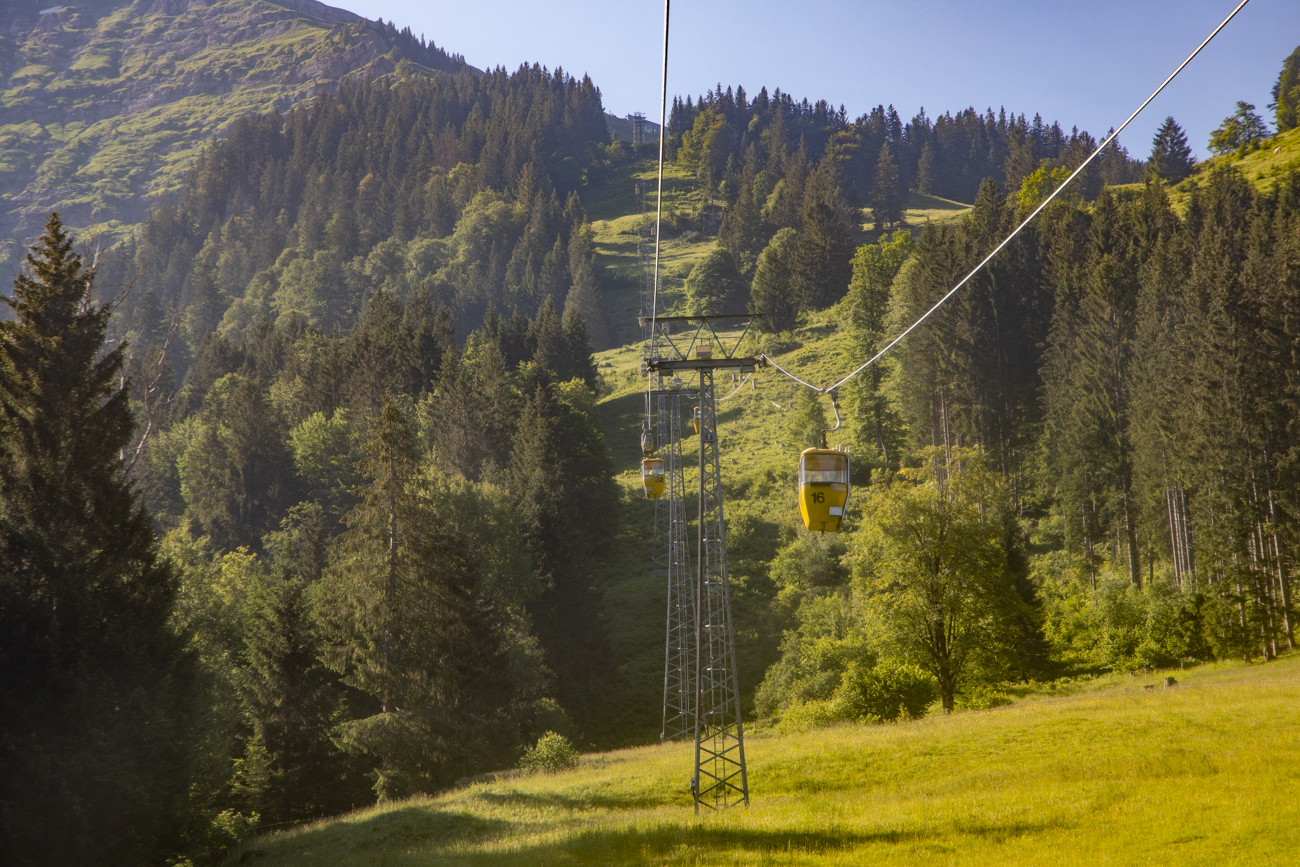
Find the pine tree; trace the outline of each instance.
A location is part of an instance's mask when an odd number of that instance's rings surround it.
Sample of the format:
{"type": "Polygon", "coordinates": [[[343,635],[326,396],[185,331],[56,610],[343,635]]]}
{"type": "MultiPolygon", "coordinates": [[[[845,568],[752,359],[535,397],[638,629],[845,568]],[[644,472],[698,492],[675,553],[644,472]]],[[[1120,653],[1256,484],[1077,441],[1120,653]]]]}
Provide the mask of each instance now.
{"type": "Polygon", "coordinates": [[[148,863],[175,849],[189,784],[187,752],[193,664],[168,624],[176,585],[171,571],[156,560],[153,528],[123,475],[121,453],[133,431],[127,391],[118,380],[125,352],[121,346],[101,356],[111,309],[88,302],[93,273],[84,267],[57,215],[52,215],[6,301],[16,317],[0,324],[0,672],[0,766],[0,851],[14,865],[148,863]]]}
{"type": "Polygon", "coordinates": [[[1154,137],[1152,150],[1148,163],[1148,173],[1171,184],[1176,184],[1190,175],[1194,163],[1191,150],[1185,133],[1172,116],[1168,116],[1154,137]]]}

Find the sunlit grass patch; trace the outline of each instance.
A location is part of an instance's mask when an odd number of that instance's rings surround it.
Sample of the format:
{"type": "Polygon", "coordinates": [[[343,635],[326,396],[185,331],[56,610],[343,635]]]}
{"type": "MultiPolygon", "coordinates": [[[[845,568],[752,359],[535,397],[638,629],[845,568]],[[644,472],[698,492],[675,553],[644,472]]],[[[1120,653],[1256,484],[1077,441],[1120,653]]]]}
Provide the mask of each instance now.
{"type": "Polygon", "coordinates": [[[555,864],[907,864],[1284,863],[1299,840],[1290,799],[1300,776],[1300,727],[1291,711],[1300,695],[1300,656],[1260,666],[1221,664],[1175,674],[1179,685],[1146,690],[1158,677],[1110,678],[1067,698],[1025,699],[1003,708],[885,726],[841,726],[795,735],[753,732],[747,742],[752,805],[722,814],[694,815],[686,788],[694,753],[690,744],[669,744],[584,756],[575,771],[544,776],[499,775],[441,796],[388,805],[258,840],[270,864],[550,865],[555,864]]]}

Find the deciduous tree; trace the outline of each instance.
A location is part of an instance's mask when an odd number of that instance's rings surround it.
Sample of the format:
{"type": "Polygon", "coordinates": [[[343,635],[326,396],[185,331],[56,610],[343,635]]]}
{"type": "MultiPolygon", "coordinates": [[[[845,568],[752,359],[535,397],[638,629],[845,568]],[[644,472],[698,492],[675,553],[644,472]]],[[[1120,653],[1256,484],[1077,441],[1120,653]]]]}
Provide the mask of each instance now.
{"type": "Polygon", "coordinates": [[[865,507],[866,547],[857,579],[864,585],[868,605],[887,652],[924,669],[937,680],[944,711],[952,712],[957,694],[984,675],[994,676],[1012,660],[1017,617],[1023,604],[1007,571],[1005,493],[1000,480],[985,466],[981,455],[972,449],[953,449],[950,456],[939,448],[923,454],[921,468],[902,471],[902,478],[888,485],[873,488],[865,507]]]}

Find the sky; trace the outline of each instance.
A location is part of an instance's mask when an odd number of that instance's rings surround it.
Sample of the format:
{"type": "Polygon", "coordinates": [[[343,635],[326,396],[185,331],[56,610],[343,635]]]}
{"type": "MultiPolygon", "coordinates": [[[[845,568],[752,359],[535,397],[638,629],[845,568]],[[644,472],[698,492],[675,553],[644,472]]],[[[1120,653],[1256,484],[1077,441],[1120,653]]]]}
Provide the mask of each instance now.
{"type": "MultiPolygon", "coordinates": [[[[893,104],[906,120],[923,107],[930,116],[967,107],[1005,109],[1101,135],[1121,123],[1227,14],[1238,0],[1004,0],[997,2],[834,0],[748,0],[677,0],[671,4],[668,98],[740,84],[752,95],[762,86],[845,107],[852,119],[880,104],[893,104]]],[[[535,62],[590,76],[601,90],[605,109],[621,116],[638,110],[658,120],[662,65],[663,5],[568,0],[560,5],[524,0],[331,0],[358,14],[408,27],[481,69],[535,62]]],[[[1183,126],[1198,157],[1206,155],[1209,134],[1244,99],[1272,124],[1271,91],[1284,59],[1300,44],[1300,1],[1252,0],[1120,137],[1134,156],[1146,158],[1155,129],[1170,114],[1183,126]]]]}

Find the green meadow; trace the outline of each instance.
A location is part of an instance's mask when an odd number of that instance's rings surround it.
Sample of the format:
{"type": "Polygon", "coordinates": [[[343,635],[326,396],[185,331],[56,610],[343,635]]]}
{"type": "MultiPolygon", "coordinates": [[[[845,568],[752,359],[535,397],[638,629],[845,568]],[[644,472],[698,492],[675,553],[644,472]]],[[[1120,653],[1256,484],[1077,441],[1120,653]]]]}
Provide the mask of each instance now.
{"type": "Polygon", "coordinates": [[[845,726],[802,732],[749,731],[747,741],[751,805],[695,816],[687,789],[693,745],[676,743],[585,755],[574,771],[531,777],[511,772],[474,779],[441,796],[394,803],[255,839],[244,847],[264,851],[266,865],[457,865],[1006,864],[1288,863],[1300,836],[1290,802],[1300,781],[1300,725],[1292,711],[1300,697],[1300,655],[1263,665],[1219,664],[1188,670],[1033,688],[1010,706],[892,725],[845,726]],[[1179,683],[1163,687],[1165,674],[1179,683]]]}

